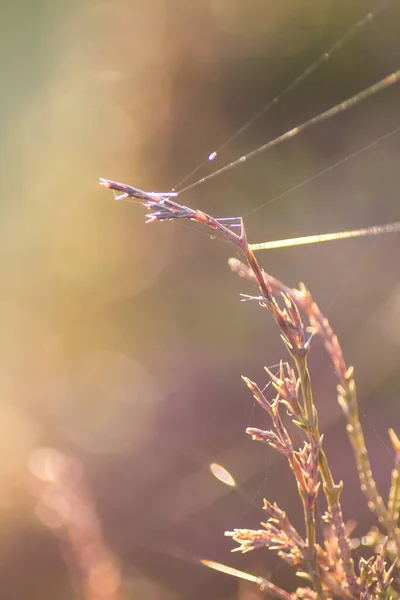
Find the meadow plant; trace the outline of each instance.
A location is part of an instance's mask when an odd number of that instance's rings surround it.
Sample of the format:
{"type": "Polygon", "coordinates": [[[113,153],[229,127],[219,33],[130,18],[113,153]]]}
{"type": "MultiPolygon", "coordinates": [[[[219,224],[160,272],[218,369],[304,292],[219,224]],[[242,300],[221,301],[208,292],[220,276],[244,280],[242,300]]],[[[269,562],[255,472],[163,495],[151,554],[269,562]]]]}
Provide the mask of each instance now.
{"type": "MultiPolygon", "coordinates": [[[[269,415],[272,428],[267,431],[252,427],[245,432],[254,440],[266,443],[284,456],[296,482],[305,522],[305,536],[300,535],[277,504],[265,499],[263,508],[268,518],[259,530],[241,529],[225,532],[238,544],[237,551],[246,552],[263,547],[275,552],[307,582],[292,594],[265,579],[227,568],[225,572],[254,581],[271,597],[286,600],[301,598],[309,600],[386,600],[400,598],[396,578],[396,566],[400,551],[399,509],[400,505],[400,442],[393,430],[388,433],[396,456],[387,501],[379,495],[372,472],[359,417],[353,367],[347,365],[337,337],[308,290],[302,283],[298,289],[291,289],[265,272],[260,266],[247,239],[243,219],[238,220],[235,232],[226,222],[178,203],[169,196],[147,193],[122,183],[101,179],[101,185],[119,192],[118,199],[138,198],[148,211],[147,222],[181,219],[192,220],[216,232],[240,249],[246,262],[231,258],[229,264],[232,270],[258,287],[258,294],[242,296],[244,300],[255,301],[269,312],[279,329],[290,362],[281,361],[278,376],[266,369],[276,393],[274,400],[268,399],[258,384],[243,376],[244,382],[257,402],[269,415]],[[319,428],[317,408],[314,403],[308,362],[313,336],[321,336],[338,381],[337,396],[346,421],[347,433],[354,453],[361,488],[370,510],[376,515],[378,526],[365,537],[374,551],[368,560],[362,558],[355,563],[352,554],[354,543],[351,537],[354,524],[345,521],[341,506],[342,481],[334,481],[319,428]],[[324,523],[323,540],[317,542],[316,525],[316,501],[319,494],[325,495],[327,509],[323,517],[324,523]],[[296,449],[282,419],[282,411],[286,412],[304,437],[303,445],[296,449]]],[[[224,570],[220,564],[203,561],[209,566],[224,570]]]]}

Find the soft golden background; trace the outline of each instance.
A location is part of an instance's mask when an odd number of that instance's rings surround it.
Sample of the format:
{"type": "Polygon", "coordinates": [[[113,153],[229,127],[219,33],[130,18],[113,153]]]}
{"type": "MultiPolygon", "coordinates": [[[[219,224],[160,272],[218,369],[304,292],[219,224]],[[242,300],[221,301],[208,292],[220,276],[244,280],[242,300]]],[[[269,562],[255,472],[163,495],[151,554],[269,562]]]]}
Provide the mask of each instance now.
{"type": "MultiPolygon", "coordinates": [[[[142,207],[112,201],[112,195],[97,185],[100,175],[150,190],[167,191],[248,120],[375,4],[364,0],[251,1],[215,0],[20,1],[4,3],[1,10],[0,179],[1,198],[0,397],[0,586],[2,599],[141,598],[152,600],[258,597],[256,592],[194,563],[197,556],[222,561],[287,584],[288,575],[271,554],[230,555],[231,539],[222,537],[224,529],[258,526],[262,496],[278,501],[302,532],[302,519],[292,479],[280,458],[244,435],[246,425],[268,427],[265,415],[255,408],[239,377],[243,373],[264,385],[263,364],[275,365],[285,353],[276,328],[259,306],[239,303],[239,293],[251,289],[228,271],[226,262],[234,249],[172,222],[145,226],[142,207]],[[225,465],[245,493],[238,494],[211,477],[207,466],[213,461],[225,465]]],[[[260,257],[265,268],[291,286],[304,279],[340,337],[348,362],[355,364],[364,424],[378,484],[386,490],[392,462],[386,431],[400,426],[400,238],[392,236],[274,252],[260,257]]],[[[221,216],[243,215],[398,126],[400,90],[393,88],[278,148],[182,196],[182,202],[221,216]]],[[[400,139],[397,135],[306,186],[248,216],[247,225],[251,242],[371,225],[400,219],[398,174],[400,139]]],[[[363,89],[399,67],[399,4],[395,2],[312,76],[222,152],[215,168],[363,89]]],[[[360,493],[334,390],[335,382],[321,345],[316,341],[310,363],[322,428],[335,475],[345,480],[343,499],[346,518],[356,517],[361,527],[372,521],[360,493]]]]}

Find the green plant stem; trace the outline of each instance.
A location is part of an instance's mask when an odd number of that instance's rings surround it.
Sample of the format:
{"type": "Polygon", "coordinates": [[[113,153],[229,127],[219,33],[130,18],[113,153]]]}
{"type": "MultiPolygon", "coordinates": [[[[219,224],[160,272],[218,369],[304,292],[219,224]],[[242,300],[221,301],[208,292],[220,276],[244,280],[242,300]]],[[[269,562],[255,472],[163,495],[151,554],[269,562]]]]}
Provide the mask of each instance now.
{"type": "Polygon", "coordinates": [[[400,556],[400,530],[397,523],[398,517],[394,519],[394,504],[399,505],[400,485],[399,481],[400,471],[400,465],[395,466],[392,476],[392,485],[389,494],[388,509],[379,493],[372,473],[362,428],[359,417],[355,382],[353,378],[353,370],[349,368],[344,384],[338,386],[338,401],[343,411],[347,421],[346,430],[354,453],[362,492],[367,500],[368,508],[376,514],[378,521],[396,544],[397,550],[400,556]]]}
{"type": "Polygon", "coordinates": [[[311,505],[307,498],[303,493],[299,485],[299,492],[302,499],[305,518],[306,533],[308,557],[308,569],[314,589],[317,594],[319,599],[324,600],[326,599],[326,595],[323,589],[321,577],[317,559],[316,542],[316,526],[315,519],[314,498],[311,505]]]}
{"type": "Polygon", "coordinates": [[[395,467],[392,471],[391,480],[391,485],[389,493],[388,504],[388,514],[389,518],[393,523],[398,532],[398,526],[400,503],[400,460],[397,460],[395,467]]]}
{"type": "MultiPolygon", "coordinates": [[[[342,490],[342,482],[335,484],[328,462],[325,452],[320,445],[318,455],[319,465],[324,491],[327,501],[328,509],[332,519],[332,525],[338,540],[338,545],[340,556],[350,591],[355,595],[358,591],[358,585],[354,567],[354,563],[346,535],[340,503],[340,494],[342,490]]],[[[300,379],[307,421],[306,426],[308,435],[311,443],[315,445],[320,443],[320,435],[318,427],[318,421],[312,394],[311,380],[307,364],[307,356],[304,354],[298,354],[292,353],[300,379]]]]}
{"type": "Polygon", "coordinates": [[[339,386],[339,392],[338,401],[345,415],[347,422],[346,430],[354,452],[362,491],[367,499],[368,506],[372,512],[376,513],[379,523],[387,529],[388,521],[388,514],[382,498],[379,494],[372,473],[362,428],[359,417],[355,383],[351,373],[349,377],[343,385],[339,386]]]}

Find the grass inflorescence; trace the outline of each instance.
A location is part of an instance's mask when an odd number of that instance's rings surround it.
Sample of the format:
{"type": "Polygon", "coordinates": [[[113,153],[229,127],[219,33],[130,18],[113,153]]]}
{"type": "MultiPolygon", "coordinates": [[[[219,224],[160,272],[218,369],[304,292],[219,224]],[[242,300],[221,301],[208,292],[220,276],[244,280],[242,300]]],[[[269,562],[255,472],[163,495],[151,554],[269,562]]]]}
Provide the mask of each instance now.
{"type": "MultiPolygon", "coordinates": [[[[297,575],[303,578],[305,585],[291,594],[263,578],[250,575],[226,567],[225,572],[254,581],[272,597],[288,600],[303,598],[311,600],[387,600],[400,598],[396,578],[396,569],[400,548],[399,510],[400,506],[400,443],[393,429],[388,432],[396,456],[387,502],[379,495],[372,472],[359,417],[353,367],[347,365],[337,337],[304,284],[297,289],[291,289],[262,270],[248,242],[244,225],[241,219],[239,232],[233,230],[223,222],[201,211],[184,206],[167,196],[147,193],[122,183],[101,179],[101,184],[120,193],[119,199],[138,198],[148,210],[147,222],[181,219],[189,219],[214,230],[236,246],[243,254],[244,262],[231,258],[228,263],[233,271],[257,285],[258,294],[243,296],[245,300],[255,301],[269,312],[279,329],[290,360],[281,362],[278,376],[267,370],[277,395],[271,402],[256,383],[243,376],[244,381],[256,401],[269,414],[271,429],[267,431],[252,427],[246,430],[252,439],[266,443],[284,456],[295,479],[304,515],[305,537],[296,530],[283,510],[275,503],[265,500],[263,507],[267,517],[260,530],[238,529],[226,532],[238,545],[235,549],[245,553],[262,547],[275,552],[295,569],[297,575]],[[346,420],[347,433],[354,453],[361,488],[369,508],[376,516],[379,527],[366,534],[375,553],[369,560],[361,559],[355,564],[352,553],[352,524],[344,519],[341,504],[342,482],[334,480],[324,448],[318,422],[318,414],[313,397],[308,358],[314,336],[319,336],[324,344],[338,381],[337,398],[346,420]],[[316,501],[319,494],[325,495],[327,509],[323,517],[325,524],[322,541],[317,542],[316,525],[316,501]],[[288,413],[294,425],[302,431],[304,443],[296,449],[281,417],[282,410],[288,413]]],[[[204,561],[206,565],[224,571],[223,565],[204,561]]]]}

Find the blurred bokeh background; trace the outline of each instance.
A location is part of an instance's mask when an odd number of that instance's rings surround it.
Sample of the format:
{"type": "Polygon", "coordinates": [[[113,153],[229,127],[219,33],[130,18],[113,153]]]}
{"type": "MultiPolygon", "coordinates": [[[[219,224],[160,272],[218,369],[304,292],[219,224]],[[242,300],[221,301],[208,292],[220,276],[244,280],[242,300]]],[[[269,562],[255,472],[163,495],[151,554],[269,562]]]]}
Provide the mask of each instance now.
{"type": "MultiPolygon", "coordinates": [[[[267,103],[377,3],[361,0],[248,1],[206,0],[22,1],[4,4],[0,23],[2,88],[0,99],[1,228],[0,367],[0,596],[6,600],[146,598],[150,600],[259,598],[257,590],[196,564],[196,558],[214,559],[294,587],[295,583],[271,553],[230,554],[232,540],[223,536],[225,529],[259,526],[263,496],[276,500],[302,532],[302,515],[292,479],[280,457],[244,434],[247,426],[269,427],[266,416],[254,405],[239,376],[244,373],[264,386],[268,381],[262,365],[274,366],[285,353],[275,325],[255,303],[240,304],[239,294],[252,288],[228,271],[227,260],[235,249],[193,228],[173,223],[145,225],[142,207],[113,201],[112,194],[97,186],[100,175],[150,190],[168,191],[267,103]],[[234,476],[239,488],[229,488],[209,474],[212,461],[223,465],[234,476]]],[[[400,424],[400,237],[393,236],[265,253],[260,259],[267,270],[290,286],[304,280],[341,339],[347,361],[356,367],[362,418],[378,485],[387,491],[392,461],[386,428],[400,424]]],[[[181,196],[181,201],[219,216],[242,216],[399,126],[400,89],[392,88],[281,146],[181,196]]],[[[398,165],[400,137],[394,136],[307,185],[246,217],[251,242],[380,224],[400,219],[398,165]]],[[[400,66],[399,2],[392,2],[365,28],[283,101],[224,149],[210,167],[217,168],[379,80],[400,66]]],[[[325,443],[335,476],[344,480],[343,506],[346,518],[356,517],[360,533],[373,521],[363,501],[335,393],[335,380],[321,344],[316,340],[310,362],[325,443]]]]}

